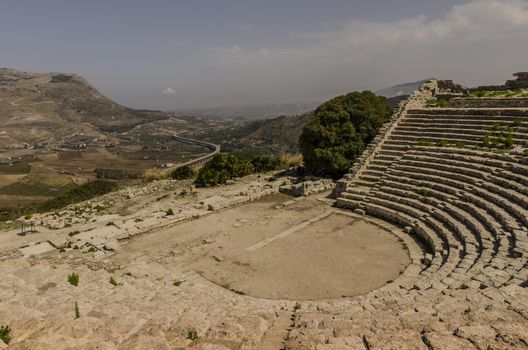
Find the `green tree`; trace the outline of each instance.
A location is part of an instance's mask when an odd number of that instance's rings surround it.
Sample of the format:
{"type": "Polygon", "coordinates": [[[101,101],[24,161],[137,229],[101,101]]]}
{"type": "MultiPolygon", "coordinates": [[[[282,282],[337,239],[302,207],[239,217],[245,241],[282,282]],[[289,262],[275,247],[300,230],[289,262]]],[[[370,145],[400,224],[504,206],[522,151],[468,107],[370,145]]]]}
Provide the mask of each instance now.
{"type": "Polygon", "coordinates": [[[299,139],[300,148],[304,158],[304,163],[307,170],[316,175],[330,175],[336,178],[342,176],[352,164],[355,158],[359,156],[369,142],[373,140],[382,125],[388,121],[391,114],[391,109],[386,98],[377,96],[368,90],[361,92],[353,92],[333,99],[324,103],[316,109],[314,116],[309,119],[299,139]]]}
{"type": "Polygon", "coordinates": [[[175,169],[171,174],[172,178],[178,180],[183,180],[192,178],[195,174],[191,167],[189,166],[183,166],[175,169]]]}
{"type": "Polygon", "coordinates": [[[279,159],[275,157],[271,156],[255,156],[252,160],[251,158],[251,163],[254,167],[254,171],[258,173],[272,171],[278,169],[280,165],[279,159]]]}
{"type": "Polygon", "coordinates": [[[233,155],[217,154],[200,170],[197,176],[196,181],[197,184],[202,186],[224,184],[229,180],[238,177],[242,177],[250,174],[254,172],[254,168],[250,161],[241,159],[233,155]]]}

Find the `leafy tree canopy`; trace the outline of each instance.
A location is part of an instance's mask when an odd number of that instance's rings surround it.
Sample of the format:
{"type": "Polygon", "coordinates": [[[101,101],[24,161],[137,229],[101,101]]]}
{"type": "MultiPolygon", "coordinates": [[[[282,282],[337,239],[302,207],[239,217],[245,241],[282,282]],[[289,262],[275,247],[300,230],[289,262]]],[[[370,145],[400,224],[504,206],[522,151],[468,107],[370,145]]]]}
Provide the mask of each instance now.
{"type": "Polygon", "coordinates": [[[195,174],[191,167],[189,166],[184,166],[176,168],[171,174],[171,178],[178,180],[183,180],[192,178],[195,174]]]}
{"type": "Polygon", "coordinates": [[[361,92],[353,92],[333,99],[324,103],[316,109],[314,116],[309,119],[299,139],[300,148],[304,158],[304,163],[307,170],[316,175],[330,175],[337,178],[343,175],[352,164],[355,158],[359,156],[369,142],[373,140],[382,125],[388,121],[391,114],[391,109],[386,98],[377,96],[368,90],[361,92]]]}
{"type": "Polygon", "coordinates": [[[254,168],[250,161],[243,160],[233,155],[217,154],[199,171],[196,181],[197,184],[202,186],[211,185],[224,184],[231,179],[248,175],[254,171],[254,168]]]}

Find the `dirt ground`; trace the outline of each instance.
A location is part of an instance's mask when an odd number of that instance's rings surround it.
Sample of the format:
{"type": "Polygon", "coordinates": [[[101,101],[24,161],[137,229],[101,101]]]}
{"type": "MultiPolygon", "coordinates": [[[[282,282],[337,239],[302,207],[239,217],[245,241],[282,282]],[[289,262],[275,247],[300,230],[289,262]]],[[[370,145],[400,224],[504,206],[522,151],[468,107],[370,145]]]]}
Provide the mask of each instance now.
{"type": "Polygon", "coordinates": [[[362,294],[382,286],[396,278],[410,262],[407,251],[396,236],[369,222],[349,216],[346,212],[330,207],[320,195],[295,201],[285,207],[281,204],[291,201],[291,197],[276,195],[252,203],[222,211],[197,220],[178,225],[169,229],[146,234],[128,241],[114,258],[123,264],[130,264],[139,256],[159,256],[158,262],[181,271],[194,271],[213,282],[241,294],[270,299],[307,300],[337,298],[362,294]]]}

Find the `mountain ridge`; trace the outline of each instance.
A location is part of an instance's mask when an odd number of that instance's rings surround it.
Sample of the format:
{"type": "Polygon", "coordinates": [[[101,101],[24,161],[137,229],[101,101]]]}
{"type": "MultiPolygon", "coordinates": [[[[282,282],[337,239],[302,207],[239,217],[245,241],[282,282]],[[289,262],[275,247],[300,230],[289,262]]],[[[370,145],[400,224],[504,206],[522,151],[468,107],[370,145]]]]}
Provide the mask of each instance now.
{"type": "Polygon", "coordinates": [[[0,147],[22,147],[28,144],[40,143],[53,144],[73,134],[81,134],[91,139],[100,138],[105,138],[107,133],[125,131],[145,122],[170,118],[171,114],[166,112],[133,109],[120,105],[103,95],[83,77],[77,74],[53,73],[36,73],[21,71],[10,68],[0,68],[0,115],[2,119],[2,126],[0,130],[0,147]]]}

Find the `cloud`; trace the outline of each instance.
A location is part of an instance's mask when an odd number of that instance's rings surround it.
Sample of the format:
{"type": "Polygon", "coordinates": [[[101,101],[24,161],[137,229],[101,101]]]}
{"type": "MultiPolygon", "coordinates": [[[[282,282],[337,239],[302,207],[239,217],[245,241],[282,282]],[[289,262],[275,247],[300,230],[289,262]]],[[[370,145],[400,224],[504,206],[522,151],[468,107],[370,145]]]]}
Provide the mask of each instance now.
{"type": "Polygon", "coordinates": [[[177,93],[176,90],[170,87],[167,88],[162,91],[162,94],[167,95],[175,95],[177,93]]]}
{"type": "Polygon", "coordinates": [[[353,21],[346,24],[341,30],[331,33],[321,33],[315,35],[335,46],[351,47],[375,45],[379,47],[388,47],[410,43],[417,45],[429,45],[448,40],[469,41],[504,37],[519,30],[526,30],[528,26],[528,3],[524,0],[475,0],[466,4],[454,6],[450,12],[440,19],[430,19],[423,15],[408,19],[388,23],[378,22],[353,21]]]}
{"type": "Polygon", "coordinates": [[[245,61],[262,59],[275,60],[282,58],[288,60],[294,59],[342,57],[344,61],[354,61],[363,62],[364,60],[351,60],[351,54],[364,56],[369,53],[399,48],[412,47],[429,47],[446,42],[470,42],[482,40],[501,39],[528,29],[528,0],[474,0],[466,4],[454,6],[442,19],[431,19],[423,15],[391,22],[380,22],[352,20],[346,23],[338,30],[334,31],[301,34],[302,39],[310,39],[313,45],[301,46],[249,49],[245,49],[237,45],[230,47],[219,47],[207,48],[210,53],[226,62],[241,63],[245,61]]]}
{"type": "Polygon", "coordinates": [[[319,100],[356,89],[377,89],[400,83],[432,77],[457,80],[468,85],[499,83],[507,79],[513,71],[525,70],[528,47],[524,44],[528,35],[528,0],[472,0],[464,4],[453,6],[445,13],[433,18],[425,15],[414,16],[394,21],[350,20],[331,30],[284,35],[281,43],[271,47],[250,47],[235,43],[231,46],[208,47],[206,52],[209,65],[208,80],[197,89],[197,94],[208,91],[207,96],[224,103],[258,103],[319,100]]]}

